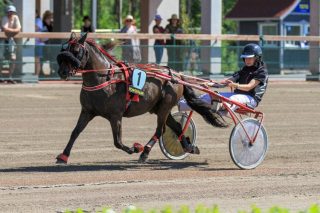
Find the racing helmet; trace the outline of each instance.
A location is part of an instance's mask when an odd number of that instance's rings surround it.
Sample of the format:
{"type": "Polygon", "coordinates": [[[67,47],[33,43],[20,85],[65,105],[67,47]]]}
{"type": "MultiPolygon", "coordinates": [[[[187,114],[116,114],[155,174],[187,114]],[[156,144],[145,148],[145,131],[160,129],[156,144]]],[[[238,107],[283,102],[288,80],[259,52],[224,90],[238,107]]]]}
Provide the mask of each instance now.
{"type": "Polygon", "coordinates": [[[244,60],[246,58],[250,58],[255,57],[257,59],[261,59],[262,55],[262,50],[260,46],[256,44],[252,43],[250,43],[246,45],[245,46],[240,57],[244,60]]]}

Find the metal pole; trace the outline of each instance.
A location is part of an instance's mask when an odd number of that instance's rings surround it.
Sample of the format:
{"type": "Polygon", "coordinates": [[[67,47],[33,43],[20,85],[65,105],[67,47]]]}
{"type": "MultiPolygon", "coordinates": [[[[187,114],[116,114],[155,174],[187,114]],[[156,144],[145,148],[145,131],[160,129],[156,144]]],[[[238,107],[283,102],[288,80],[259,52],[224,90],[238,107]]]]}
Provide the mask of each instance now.
{"type": "MultiPolygon", "coordinates": [[[[311,76],[307,76],[307,80],[312,80],[319,81],[320,79],[320,60],[319,62],[320,54],[320,47],[318,42],[310,42],[309,53],[309,61],[310,65],[311,76]]],[[[320,34],[320,2],[318,1],[310,1],[310,32],[311,36],[319,36],[320,34]]]]}
{"type": "Polygon", "coordinates": [[[119,29],[121,29],[122,23],[122,0],[119,0],[119,29]]]}
{"type": "Polygon", "coordinates": [[[95,30],[97,27],[97,0],[92,0],[92,25],[95,30]]]}

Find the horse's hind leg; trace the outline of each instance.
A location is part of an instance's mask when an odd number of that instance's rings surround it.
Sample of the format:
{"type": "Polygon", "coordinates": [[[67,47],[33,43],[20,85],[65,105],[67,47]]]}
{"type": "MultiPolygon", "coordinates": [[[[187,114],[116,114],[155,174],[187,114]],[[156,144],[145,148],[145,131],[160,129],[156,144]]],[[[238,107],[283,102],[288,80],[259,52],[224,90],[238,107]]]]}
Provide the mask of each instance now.
{"type": "Polygon", "coordinates": [[[191,144],[188,138],[183,135],[182,134],[182,127],[180,123],[176,121],[170,113],[168,116],[166,123],[166,125],[172,129],[178,137],[180,137],[179,139],[184,150],[187,152],[195,154],[200,154],[199,148],[191,144]]]}
{"type": "Polygon", "coordinates": [[[76,126],[72,132],[69,141],[62,154],[58,155],[56,159],[57,159],[56,163],[67,163],[68,158],[70,155],[71,150],[73,145],[75,141],[79,135],[84,129],[87,125],[87,124],[96,116],[82,109],[76,126]]]}
{"type": "Polygon", "coordinates": [[[168,116],[167,120],[166,121],[166,125],[172,129],[178,137],[182,134],[182,127],[180,123],[175,120],[171,114],[171,112],[168,116]]]}

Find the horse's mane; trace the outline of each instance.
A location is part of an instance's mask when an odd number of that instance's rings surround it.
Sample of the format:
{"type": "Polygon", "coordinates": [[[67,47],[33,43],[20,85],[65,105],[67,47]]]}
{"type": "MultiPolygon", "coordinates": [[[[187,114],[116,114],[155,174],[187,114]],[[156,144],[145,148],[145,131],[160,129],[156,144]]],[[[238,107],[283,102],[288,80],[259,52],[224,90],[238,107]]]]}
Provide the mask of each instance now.
{"type": "Polygon", "coordinates": [[[110,54],[110,52],[116,45],[117,47],[117,43],[112,44],[111,45],[112,41],[105,44],[101,46],[100,46],[92,39],[87,39],[86,42],[89,46],[95,50],[101,57],[107,59],[111,64],[110,60],[118,61],[118,60],[115,55],[110,54]],[[101,52],[99,48],[100,48],[107,52],[108,54],[108,56],[107,56],[101,52]]]}

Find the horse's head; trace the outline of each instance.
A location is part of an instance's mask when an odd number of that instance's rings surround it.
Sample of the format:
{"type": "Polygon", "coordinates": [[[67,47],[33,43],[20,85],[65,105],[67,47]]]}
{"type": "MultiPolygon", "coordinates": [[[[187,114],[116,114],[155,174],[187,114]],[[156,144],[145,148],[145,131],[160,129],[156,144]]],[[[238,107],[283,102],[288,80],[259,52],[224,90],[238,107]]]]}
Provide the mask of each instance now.
{"type": "Polygon", "coordinates": [[[74,75],[79,69],[84,69],[84,68],[87,63],[89,57],[89,53],[86,47],[85,46],[85,41],[87,37],[87,34],[82,35],[81,38],[78,39],[74,33],[72,33],[70,38],[67,42],[63,44],[60,52],[57,57],[57,61],[59,65],[59,68],[58,73],[61,78],[65,80],[69,77],[74,75]]]}

